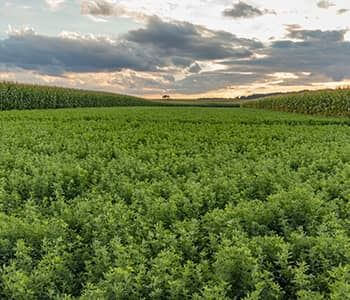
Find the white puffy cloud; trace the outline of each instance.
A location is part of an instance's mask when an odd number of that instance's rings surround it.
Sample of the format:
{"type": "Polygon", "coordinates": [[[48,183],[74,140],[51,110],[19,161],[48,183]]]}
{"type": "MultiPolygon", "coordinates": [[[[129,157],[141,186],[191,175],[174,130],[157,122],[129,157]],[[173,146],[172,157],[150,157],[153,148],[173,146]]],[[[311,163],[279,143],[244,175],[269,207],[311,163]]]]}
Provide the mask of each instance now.
{"type": "Polygon", "coordinates": [[[63,5],[66,0],[45,0],[46,4],[48,5],[51,10],[56,10],[61,6],[63,5]]]}

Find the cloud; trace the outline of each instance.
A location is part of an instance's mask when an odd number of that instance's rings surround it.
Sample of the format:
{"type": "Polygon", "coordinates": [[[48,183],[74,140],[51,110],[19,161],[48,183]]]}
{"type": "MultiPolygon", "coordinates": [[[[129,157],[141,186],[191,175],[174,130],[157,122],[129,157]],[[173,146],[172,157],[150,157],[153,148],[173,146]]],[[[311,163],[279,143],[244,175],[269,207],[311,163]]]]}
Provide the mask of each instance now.
{"type": "Polygon", "coordinates": [[[198,60],[215,60],[235,57],[236,58],[245,58],[249,57],[253,54],[252,50],[263,47],[263,44],[255,40],[235,37],[237,36],[230,33],[222,31],[213,31],[201,26],[197,26],[187,22],[165,22],[157,17],[150,18],[146,28],[131,31],[124,37],[129,41],[135,42],[142,47],[149,47],[155,50],[161,57],[180,57],[183,59],[191,61],[198,60]]]}
{"type": "Polygon", "coordinates": [[[11,29],[8,33],[8,38],[0,41],[0,63],[29,70],[35,70],[44,74],[53,74],[60,75],[66,72],[96,72],[121,70],[125,68],[142,71],[154,71],[157,66],[163,66],[162,61],[156,57],[153,53],[141,48],[134,43],[123,40],[112,40],[106,37],[89,35],[82,35],[75,33],[64,33],[56,37],[51,37],[37,34],[31,29],[25,29],[17,30],[11,29]]]}
{"type": "MultiPolygon", "coordinates": [[[[215,77],[202,69],[202,65],[212,65],[221,66],[220,61],[230,59],[248,59],[253,56],[256,51],[265,47],[262,43],[256,40],[238,37],[228,32],[210,30],[204,27],[185,22],[166,22],[156,17],[150,17],[144,28],[130,31],[118,38],[110,38],[105,36],[87,35],[69,32],[64,32],[57,36],[40,35],[30,28],[9,29],[7,38],[0,40],[0,69],[8,68],[13,69],[20,68],[44,76],[65,78],[70,74],[79,74],[80,78],[86,78],[82,74],[100,73],[123,74],[123,80],[117,76],[112,80],[108,80],[108,85],[114,84],[119,86],[124,82],[129,87],[126,91],[137,95],[137,89],[143,93],[150,93],[152,86],[160,91],[178,89],[190,93],[190,80],[183,80],[184,78],[202,74],[211,81],[206,89],[215,88],[215,78],[217,78],[217,86],[224,86],[230,81],[229,76],[219,74],[215,77]],[[127,70],[131,71],[125,76],[127,70]]],[[[194,85],[193,90],[199,90],[199,85],[194,85]]]]}
{"type": "Polygon", "coordinates": [[[307,30],[295,29],[295,27],[287,27],[289,32],[288,33],[286,37],[289,38],[302,40],[306,41],[331,42],[337,42],[344,41],[344,37],[347,31],[348,30],[333,30],[329,31],[313,30],[307,30]]]}
{"type": "Polygon", "coordinates": [[[81,3],[81,10],[82,14],[87,15],[105,16],[109,16],[123,14],[125,13],[125,9],[121,7],[116,7],[113,2],[105,0],[83,0],[81,3]]]}
{"type": "Polygon", "coordinates": [[[103,17],[109,17],[113,16],[120,17],[130,17],[135,20],[144,22],[148,20],[148,16],[140,12],[134,11],[128,9],[124,6],[120,4],[115,3],[109,0],[82,0],[81,5],[81,14],[91,16],[98,17],[96,16],[103,17]]]}
{"type": "MultiPolygon", "coordinates": [[[[243,72],[254,72],[263,76],[270,73],[283,72],[297,73],[304,72],[308,72],[312,74],[317,74],[319,77],[326,78],[330,81],[340,81],[344,79],[350,78],[350,66],[343,63],[350,58],[350,42],[344,40],[344,36],[347,30],[331,31],[309,30],[296,29],[294,25],[293,27],[287,27],[288,32],[286,37],[299,40],[300,41],[284,40],[279,40],[272,43],[270,47],[267,47],[261,50],[256,58],[250,60],[242,61],[234,60],[227,63],[231,70],[243,72]]],[[[311,77],[305,77],[305,83],[314,83],[315,76],[311,77]]]]}
{"type": "Polygon", "coordinates": [[[337,9],[337,14],[340,15],[347,13],[349,11],[350,11],[349,9],[339,9],[338,11],[337,9]]]}
{"type": "Polygon", "coordinates": [[[162,93],[162,91],[168,87],[170,82],[174,79],[170,77],[158,74],[141,73],[129,70],[124,71],[112,74],[108,80],[108,84],[113,86],[117,85],[128,91],[130,93],[136,93],[139,89],[142,93],[146,93],[150,92],[153,93],[156,91],[162,93]]]}
{"type": "Polygon", "coordinates": [[[339,81],[350,78],[350,66],[344,63],[350,56],[350,42],[344,39],[347,30],[306,30],[297,25],[286,26],[287,33],[283,39],[271,41],[267,46],[254,39],[240,38],[228,32],[213,30],[186,22],[166,22],[156,17],[151,17],[143,27],[116,38],[67,32],[63,32],[58,36],[40,35],[30,28],[15,29],[9,28],[8,37],[0,41],[0,70],[26,70],[27,74],[32,72],[44,80],[57,83],[67,81],[71,86],[75,80],[80,82],[78,86],[100,88],[134,94],[151,94],[167,92],[173,94],[195,94],[256,84],[282,86],[312,85],[316,82],[339,81]],[[281,76],[277,74],[291,74],[288,76],[281,76]]]}
{"type": "Polygon", "coordinates": [[[46,4],[48,5],[51,10],[56,10],[66,1],[64,0],[45,0],[46,4]]]}
{"type": "Polygon", "coordinates": [[[261,10],[242,1],[237,2],[239,3],[234,4],[233,8],[228,8],[223,11],[223,15],[226,17],[230,17],[235,19],[246,18],[252,18],[261,16],[267,14],[275,14],[275,12],[271,10],[261,10]]]}
{"type": "Polygon", "coordinates": [[[290,86],[311,86],[315,83],[320,83],[329,81],[329,77],[328,77],[323,74],[319,74],[300,72],[296,72],[298,73],[292,73],[294,77],[286,78],[282,78],[275,77],[276,81],[271,83],[273,85],[285,87],[290,86]]]}
{"type": "Polygon", "coordinates": [[[232,72],[216,71],[211,72],[205,72],[198,74],[194,74],[187,77],[181,80],[174,82],[168,89],[170,93],[193,94],[199,94],[208,92],[220,89],[228,88],[239,85],[251,84],[255,82],[261,81],[265,78],[261,74],[249,73],[242,73],[231,71],[232,72]]]}
{"type": "Polygon", "coordinates": [[[317,2],[317,6],[322,9],[328,9],[333,6],[335,6],[335,4],[328,0],[322,0],[317,2]]]}
{"type": "Polygon", "coordinates": [[[180,71],[199,72],[199,67],[196,63],[197,61],[216,60],[231,58],[247,58],[253,55],[254,50],[264,46],[259,42],[249,39],[241,39],[232,34],[226,32],[209,30],[203,27],[184,22],[165,22],[156,17],[151,17],[145,28],[131,31],[123,36],[114,39],[103,36],[87,35],[76,33],[63,32],[60,36],[52,37],[38,34],[31,28],[14,29],[10,28],[7,39],[0,40],[0,63],[30,70],[35,70],[44,74],[51,74],[62,75],[66,72],[113,72],[117,70],[128,69],[138,71],[156,72],[165,68],[176,69],[180,71]]]}
{"type": "Polygon", "coordinates": [[[36,33],[34,29],[28,26],[26,26],[19,28],[12,27],[10,24],[8,27],[8,30],[5,32],[9,35],[7,36],[15,37],[19,37],[25,35],[29,35],[27,36],[33,35],[37,34],[36,33]]]}

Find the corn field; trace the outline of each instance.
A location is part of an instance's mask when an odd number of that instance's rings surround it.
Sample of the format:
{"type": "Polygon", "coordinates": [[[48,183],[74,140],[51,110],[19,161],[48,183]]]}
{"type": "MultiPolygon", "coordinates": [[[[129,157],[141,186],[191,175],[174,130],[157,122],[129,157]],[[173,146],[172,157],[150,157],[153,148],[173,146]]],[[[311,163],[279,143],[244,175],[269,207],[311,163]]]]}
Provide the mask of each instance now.
{"type": "Polygon", "coordinates": [[[338,90],[328,90],[299,93],[270,97],[244,103],[242,106],[246,107],[273,110],[289,112],[310,114],[332,116],[350,116],[350,89],[340,89],[338,90]]]}
{"type": "Polygon", "coordinates": [[[0,110],[10,110],[37,109],[60,108],[89,107],[102,107],[125,106],[134,106],[153,105],[150,102],[142,99],[130,96],[101,92],[88,91],[55,87],[21,84],[6,82],[0,82],[0,110]]]}

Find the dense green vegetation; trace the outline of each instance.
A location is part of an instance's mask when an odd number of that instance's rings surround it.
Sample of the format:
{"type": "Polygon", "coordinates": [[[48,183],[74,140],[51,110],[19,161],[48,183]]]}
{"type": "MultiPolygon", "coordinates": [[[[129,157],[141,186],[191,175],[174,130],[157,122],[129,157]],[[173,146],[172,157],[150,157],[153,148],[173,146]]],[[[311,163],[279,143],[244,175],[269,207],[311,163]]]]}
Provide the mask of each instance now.
{"type": "Polygon", "coordinates": [[[0,82],[0,110],[48,109],[57,108],[72,108],[95,107],[137,106],[160,106],[213,107],[240,107],[240,103],[228,102],[185,100],[168,100],[164,101],[160,99],[150,101],[144,99],[131,96],[102,92],[81,90],[47,86],[22,84],[7,82],[0,82]]]}
{"type": "Polygon", "coordinates": [[[130,96],[101,92],[88,91],[56,87],[55,87],[21,84],[6,82],[0,82],[0,110],[8,110],[37,109],[60,108],[91,107],[102,107],[125,106],[147,106],[156,105],[156,104],[142,99],[130,96]]]}
{"type": "Polygon", "coordinates": [[[350,116],[350,89],[339,89],[333,90],[312,91],[301,93],[295,93],[263,98],[263,99],[246,102],[241,106],[254,108],[275,110],[280,111],[300,113],[334,116],[350,116]]]}
{"type": "Polygon", "coordinates": [[[348,299],[350,291],[350,120],[325,118],[242,109],[170,108],[105,108],[95,109],[0,112],[0,299],[318,299],[348,299]]]}

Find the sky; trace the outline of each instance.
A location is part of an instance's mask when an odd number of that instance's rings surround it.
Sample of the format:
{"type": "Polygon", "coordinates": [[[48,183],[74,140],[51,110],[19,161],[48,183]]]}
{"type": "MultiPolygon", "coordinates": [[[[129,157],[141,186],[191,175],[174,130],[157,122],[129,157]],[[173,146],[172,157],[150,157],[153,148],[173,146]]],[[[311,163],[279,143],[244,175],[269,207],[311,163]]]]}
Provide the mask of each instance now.
{"type": "Polygon", "coordinates": [[[0,0],[0,80],[108,91],[152,98],[167,94],[175,98],[212,97],[233,97],[255,93],[263,93],[309,89],[331,88],[350,85],[350,0],[295,0],[291,1],[263,0],[117,0],[0,0]]]}

